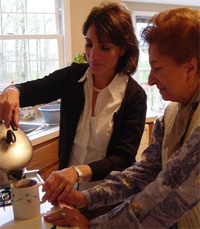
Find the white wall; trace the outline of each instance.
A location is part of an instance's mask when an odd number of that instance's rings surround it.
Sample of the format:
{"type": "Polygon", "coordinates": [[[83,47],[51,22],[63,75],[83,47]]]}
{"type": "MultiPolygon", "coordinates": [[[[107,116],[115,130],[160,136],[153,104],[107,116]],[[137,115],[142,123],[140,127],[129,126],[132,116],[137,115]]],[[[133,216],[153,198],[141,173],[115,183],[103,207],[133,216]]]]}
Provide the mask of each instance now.
{"type": "MultiPolygon", "coordinates": [[[[84,51],[84,46],[85,42],[84,37],[82,34],[82,26],[90,11],[94,6],[98,6],[103,2],[107,2],[104,0],[64,0],[64,6],[65,10],[64,14],[65,20],[64,30],[66,31],[64,43],[65,45],[66,54],[65,61],[66,64],[70,63],[76,53],[83,53],[84,51]]],[[[109,0],[109,2],[120,2],[120,0],[109,0]]]]}
{"type": "MultiPolygon", "coordinates": [[[[122,0],[122,2],[126,4],[127,8],[132,11],[144,11],[157,12],[173,8],[182,6],[186,6],[181,3],[182,1],[178,1],[180,2],[180,4],[168,4],[164,3],[165,1],[161,4],[156,3],[152,3],[142,2],[142,0],[140,0],[140,2],[136,1],[138,0],[133,1],[135,0],[130,1],[122,0]]],[[[200,9],[200,0],[196,0],[198,3],[199,1],[199,6],[193,6],[191,5],[192,8],[200,9]]],[[[144,1],[146,0],[143,0],[144,1]]],[[[188,1],[189,3],[189,0],[188,1]]]]}
{"type": "MultiPolygon", "coordinates": [[[[149,0],[93,0],[64,0],[64,16],[65,20],[64,25],[65,36],[64,40],[65,48],[65,65],[69,64],[72,60],[76,53],[84,53],[84,37],[82,34],[82,26],[84,22],[92,7],[101,5],[100,3],[109,1],[110,2],[121,2],[126,4],[127,8],[131,11],[145,11],[156,12],[176,7],[181,5],[184,0],[175,0],[180,3],[179,5],[174,5],[166,4],[165,2],[170,0],[159,0],[164,4],[151,3],[147,3],[147,1],[153,1],[149,0]],[[146,1],[146,3],[144,2],[142,1],[146,1]]],[[[199,7],[194,7],[200,9],[200,0],[194,0],[197,6],[199,2],[199,7]]],[[[186,0],[188,2],[191,0],[186,0]]],[[[156,1],[158,2],[158,0],[153,0],[156,1]]]]}
{"type": "Polygon", "coordinates": [[[165,4],[172,5],[187,6],[195,6],[199,7],[200,5],[200,0],[123,0],[121,1],[132,2],[139,2],[148,3],[153,4],[151,3],[165,4]]]}

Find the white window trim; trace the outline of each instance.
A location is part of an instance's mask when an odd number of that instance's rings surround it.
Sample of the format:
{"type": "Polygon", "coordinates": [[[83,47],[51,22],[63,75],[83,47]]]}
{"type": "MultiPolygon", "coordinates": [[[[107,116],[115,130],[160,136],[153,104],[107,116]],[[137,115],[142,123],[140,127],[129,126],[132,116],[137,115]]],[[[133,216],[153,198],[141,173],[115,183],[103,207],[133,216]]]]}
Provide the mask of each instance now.
{"type": "MultiPolygon", "coordinates": [[[[157,13],[158,12],[143,11],[133,11],[131,14],[133,25],[136,31],[136,17],[138,16],[151,17],[157,13]]],[[[138,66],[137,70],[134,74],[134,78],[137,79],[139,78],[139,74],[138,73],[142,71],[150,71],[150,67],[149,69],[138,68],[140,67],[138,66]]]]}
{"type": "Polygon", "coordinates": [[[158,12],[144,11],[133,11],[131,15],[132,17],[133,25],[136,26],[136,16],[144,16],[151,17],[157,13],[158,12]]]}
{"type": "Polygon", "coordinates": [[[60,34],[55,35],[47,34],[41,35],[42,34],[38,35],[0,35],[0,40],[4,40],[13,39],[13,40],[20,39],[54,39],[58,40],[59,59],[59,66],[61,69],[64,65],[64,60],[63,43],[63,36],[60,34]]]}
{"type": "MultiPolygon", "coordinates": [[[[64,66],[64,58],[63,41],[63,35],[59,34],[41,34],[39,35],[0,35],[0,40],[6,40],[27,39],[55,39],[57,40],[58,48],[59,68],[63,68],[64,66]]],[[[4,88],[5,88],[10,84],[0,84],[0,93],[2,92],[4,88]]]]}
{"type": "MultiPolygon", "coordinates": [[[[132,11],[131,17],[132,17],[133,26],[134,26],[136,32],[137,32],[136,29],[137,28],[136,23],[136,17],[142,17],[140,18],[145,17],[143,18],[147,17],[151,18],[151,17],[157,13],[158,12],[142,11],[132,11]]],[[[139,79],[139,73],[142,72],[149,72],[151,71],[150,67],[148,68],[149,67],[143,68],[145,67],[141,68],[138,66],[137,70],[133,76],[133,78],[137,80],[140,84],[139,79]]],[[[158,106],[159,104],[156,103],[156,105],[155,109],[157,109],[157,111],[153,110],[153,113],[160,115],[161,115],[163,111],[162,112],[158,106]]],[[[152,107],[150,102],[150,105],[148,107],[148,112],[152,112],[152,107]]],[[[143,83],[143,86],[146,91],[146,85],[148,88],[148,81],[147,83],[143,83]]],[[[153,90],[155,89],[155,93],[157,89],[156,88],[154,85],[152,88],[153,90]],[[154,89],[153,88],[154,87],[155,87],[154,89]]]]}
{"type": "MultiPolygon", "coordinates": [[[[12,34],[4,35],[0,35],[0,40],[15,40],[20,39],[18,40],[25,39],[30,39],[28,40],[35,39],[53,39],[57,40],[58,48],[58,52],[59,68],[63,68],[65,65],[65,58],[64,43],[65,39],[63,35],[63,34],[60,33],[59,25],[59,13],[57,9],[56,12],[56,22],[57,34],[47,34],[29,35],[31,34],[23,35],[25,34],[19,35],[12,34]]],[[[0,93],[2,92],[4,88],[8,86],[10,84],[4,84],[0,83],[0,93]]],[[[66,1],[60,0],[60,2],[58,1],[55,5],[56,8],[58,8],[60,3],[61,4],[63,5],[64,4],[62,3],[66,1]]],[[[63,10],[63,8],[60,9],[63,10]]]]}

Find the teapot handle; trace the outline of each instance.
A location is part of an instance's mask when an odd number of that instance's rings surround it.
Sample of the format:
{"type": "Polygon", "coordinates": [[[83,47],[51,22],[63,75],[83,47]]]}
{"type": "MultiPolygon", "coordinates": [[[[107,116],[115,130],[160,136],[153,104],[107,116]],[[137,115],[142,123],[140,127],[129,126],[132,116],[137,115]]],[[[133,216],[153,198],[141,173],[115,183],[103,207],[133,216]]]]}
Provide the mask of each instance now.
{"type": "Polygon", "coordinates": [[[16,142],[16,137],[13,131],[12,130],[8,130],[7,133],[7,137],[6,141],[8,144],[12,144],[12,143],[16,142]]]}
{"type": "Polygon", "coordinates": [[[16,131],[17,129],[17,127],[15,125],[13,120],[11,120],[10,124],[13,130],[16,131]]]}

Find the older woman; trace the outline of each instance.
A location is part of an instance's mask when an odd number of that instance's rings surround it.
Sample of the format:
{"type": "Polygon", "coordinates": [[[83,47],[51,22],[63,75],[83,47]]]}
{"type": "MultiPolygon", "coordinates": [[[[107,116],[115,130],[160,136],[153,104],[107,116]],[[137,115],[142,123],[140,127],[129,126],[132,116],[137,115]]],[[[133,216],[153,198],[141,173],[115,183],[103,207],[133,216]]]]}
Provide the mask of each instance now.
{"type": "Polygon", "coordinates": [[[163,99],[173,101],[166,109],[163,117],[161,117],[156,121],[151,144],[143,153],[141,162],[137,163],[122,172],[109,175],[105,181],[93,188],[83,192],[78,192],[72,191],[63,201],[76,207],[81,207],[86,206],[90,209],[123,201],[121,204],[108,213],[89,221],[76,209],[71,210],[67,208],[45,217],[46,221],[61,225],[65,224],[70,225],[76,225],[82,228],[106,228],[104,229],[113,228],[117,229],[138,228],[152,229],[159,228],[177,228],[181,229],[190,228],[194,229],[200,228],[199,212],[200,186],[199,178],[200,164],[200,75],[200,32],[199,28],[200,22],[200,11],[189,8],[177,8],[159,13],[152,18],[149,25],[144,30],[142,36],[149,45],[149,59],[151,67],[151,71],[149,77],[149,84],[157,86],[163,98],[163,99]],[[62,215],[67,216],[63,220],[62,215]]]}

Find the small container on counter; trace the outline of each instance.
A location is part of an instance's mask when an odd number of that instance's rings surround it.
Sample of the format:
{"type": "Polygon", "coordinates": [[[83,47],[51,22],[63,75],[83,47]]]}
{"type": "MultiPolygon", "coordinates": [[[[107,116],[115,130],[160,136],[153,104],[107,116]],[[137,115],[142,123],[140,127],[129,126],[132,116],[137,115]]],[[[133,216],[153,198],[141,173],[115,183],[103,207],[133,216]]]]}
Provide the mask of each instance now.
{"type": "Polygon", "coordinates": [[[20,108],[20,120],[26,121],[35,120],[35,111],[34,107],[29,106],[29,107],[20,108]]]}

